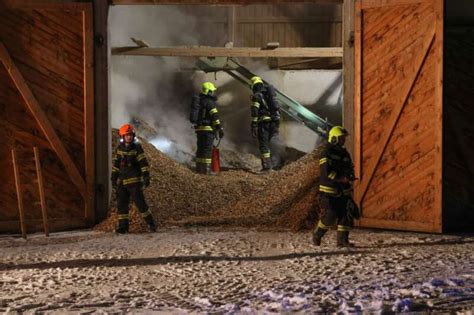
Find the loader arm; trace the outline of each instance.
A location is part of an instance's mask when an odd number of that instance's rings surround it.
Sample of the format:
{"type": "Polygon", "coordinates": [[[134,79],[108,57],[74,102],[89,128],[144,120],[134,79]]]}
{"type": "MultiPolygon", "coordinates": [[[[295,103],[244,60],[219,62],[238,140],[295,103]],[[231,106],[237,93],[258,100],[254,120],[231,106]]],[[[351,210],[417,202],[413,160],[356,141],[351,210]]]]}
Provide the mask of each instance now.
{"type": "MultiPolygon", "coordinates": [[[[281,110],[289,116],[299,122],[305,125],[319,135],[326,138],[328,130],[332,127],[332,124],[312,112],[292,98],[275,88],[276,97],[279,102],[281,110]]],[[[212,58],[202,57],[198,59],[196,66],[201,70],[205,72],[212,72],[223,71],[227,73],[232,77],[246,86],[249,87],[251,78],[256,75],[240,64],[233,58],[227,57],[218,57],[212,58]]]]}

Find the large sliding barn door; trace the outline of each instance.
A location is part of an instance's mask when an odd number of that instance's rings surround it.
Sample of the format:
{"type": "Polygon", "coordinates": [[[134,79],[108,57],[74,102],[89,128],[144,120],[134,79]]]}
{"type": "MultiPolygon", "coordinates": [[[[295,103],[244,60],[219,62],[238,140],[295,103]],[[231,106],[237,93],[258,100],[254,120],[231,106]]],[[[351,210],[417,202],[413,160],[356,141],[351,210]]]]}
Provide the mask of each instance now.
{"type": "Polygon", "coordinates": [[[354,155],[357,174],[360,180],[356,186],[356,197],[360,203],[363,215],[360,226],[422,231],[441,232],[441,223],[442,102],[443,0],[357,0],[356,5],[355,28],[355,146],[354,155]]]}
{"type": "Polygon", "coordinates": [[[50,229],[54,231],[88,226],[92,223],[94,211],[94,122],[92,55],[92,6],[87,3],[72,3],[62,2],[46,4],[17,1],[6,1],[0,5],[0,117],[2,129],[2,137],[0,169],[2,176],[0,183],[0,232],[19,231],[17,193],[15,186],[11,149],[15,149],[21,183],[20,190],[25,208],[25,217],[29,232],[40,229],[42,225],[40,199],[33,148],[38,147],[42,169],[50,229]]]}

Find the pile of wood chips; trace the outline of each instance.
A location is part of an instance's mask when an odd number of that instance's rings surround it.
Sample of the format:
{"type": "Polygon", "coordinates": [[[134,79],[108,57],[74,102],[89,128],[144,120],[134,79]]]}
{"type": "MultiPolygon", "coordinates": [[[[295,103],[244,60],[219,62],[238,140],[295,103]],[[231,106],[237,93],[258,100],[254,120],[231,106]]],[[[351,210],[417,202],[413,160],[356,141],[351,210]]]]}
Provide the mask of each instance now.
{"type": "MultiPolygon", "coordinates": [[[[195,226],[199,225],[216,226],[238,226],[272,228],[287,228],[298,230],[312,227],[317,218],[317,190],[319,175],[318,150],[310,153],[277,171],[259,174],[241,170],[229,170],[214,176],[200,175],[171,159],[141,138],[147,158],[150,164],[151,184],[145,191],[146,199],[159,226],[195,226]]],[[[95,227],[98,231],[113,231],[116,226],[116,200],[113,196],[108,218],[95,227]]],[[[131,207],[131,223],[130,232],[139,232],[146,231],[146,226],[135,207],[131,207]]],[[[115,147],[118,139],[113,137],[115,147]]]]}

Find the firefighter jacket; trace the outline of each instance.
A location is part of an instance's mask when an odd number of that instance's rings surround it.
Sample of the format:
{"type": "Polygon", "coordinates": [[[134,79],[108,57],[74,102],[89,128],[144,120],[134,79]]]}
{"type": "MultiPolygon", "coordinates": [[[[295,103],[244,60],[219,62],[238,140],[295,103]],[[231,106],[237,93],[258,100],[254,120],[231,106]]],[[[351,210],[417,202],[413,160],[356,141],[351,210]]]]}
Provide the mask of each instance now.
{"type": "Polygon", "coordinates": [[[349,153],[343,146],[336,144],[327,144],[322,153],[319,161],[320,167],[320,193],[330,196],[335,197],[351,196],[352,192],[352,185],[351,183],[354,179],[354,167],[349,153]],[[344,177],[348,178],[350,182],[348,183],[343,183],[339,181],[344,177]]]}
{"type": "Polygon", "coordinates": [[[140,143],[134,141],[128,146],[123,142],[120,143],[116,151],[116,155],[113,162],[111,181],[116,182],[118,178],[122,185],[129,185],[143,182],[141,178],[149,178],[149,165],[144,153],[144,151],[140,143]]]}
{"type": "Polygon", "coordinates": [[[222,129],[221,123],[219,119],[217,107],[217,98],[214,96],[206,95],[201,93],[199,96],[200,100],[200,105],[198,109],[199,113],[198,114],[198,118],[196,126],[196,131],[216,131],[222,129]]]}
{"type": "Polygon", "coordinates": [[[276,94],[274,88],[270,85],[265,85],[262,89],[254,92],[251,98],[252,102],[251,108],[252,126],[256,126],[260,122],[273,122],[279,125],[280,115],[279,105],[276,99],[276,94]]]}

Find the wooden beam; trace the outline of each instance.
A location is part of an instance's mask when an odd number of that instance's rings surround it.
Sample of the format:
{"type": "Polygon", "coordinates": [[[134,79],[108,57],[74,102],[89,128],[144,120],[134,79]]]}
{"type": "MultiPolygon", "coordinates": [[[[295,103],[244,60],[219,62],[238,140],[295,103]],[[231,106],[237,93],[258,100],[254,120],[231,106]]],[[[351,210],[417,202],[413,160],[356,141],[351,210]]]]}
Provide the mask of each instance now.
{"type": "Polygon", "coordinates": [[[287,3],[300,3],[323,4],[339,4],[343,3],[343,0],[111,0],[113,5],[180,5],[240,5],[263,4],[270,4],[268,5],[287,3]]]}
{"type": "Polygon", "coordinates": [[[95,175],[94,134],[94,84],[93,61],[93,24],[92,7],[89,3],[89,8],[82,11],[83,27],[83,52],[84,78],[83,82],[84,90],[84,128],[85,160],[85,166],[87,197],[85,201],[85,218],[93,224],[94,220],[94,179],[95,175]]]}
{"type": "Polygon", "coordinates": [[[86,199],[86,187],[85,182],[73,160],[67,151],[43,110],[41,108],[23,76],[13,61],[4,44],[0,40],[0,59],[7,70],[33,116],[54,150],[63,164],[68,175],[70,176],[71,180],[76,186],[81,195],[86,199]]]}
{"type": "MultiPolygon", "coordinates": [[[[354,183],[354,195],[358,196],[360,189],[360,182],[362,171],[362,108],[361,110],[362,102],[362,26],[362,22],[363,12],[360,5],[360,1],[356,1],[355,5],[354,24],[354,71],[353,104],[353,153],[355,176],[360,179],[354,183]]],[[[359,204],[362,216],[363,214],[363,206],[357,198],[356,200],[359,204]]]]}
{"type": "MultiPolygon", "coordinates": [[[[85,223],[83,218],[72,217],[74,218],[60,219],[53,219],[49,220],[49,231],[52,232],[70,230],[84,228],[89,227],[85,223]]],[[[9,221],[0,221],[0,231],[10,233],[14,233],[18,232],[18,227],[19,221],[15,220],[9,221]]],[[[43,223],[41,219],[34,219],[25,221],[27,229],[31,232],[41,231],[43,227],[43,223]]]]}
{"type": "Polygon", "coordinates": [[[236,45],[236,41],[235,43],[237,26],[236,21],[236,6],[232,6],[228,8],[227,30],[227,40],[228,42],[232,42],[235,47],[236,45]]]}
{"type": "Polygon", "coordinates": [[[405,77],[412,79],[406,81],[408,83],[402,91],[400,102],[393,108],[389,120],[385,125],[386,127],[380,142],[374,155],[374,160],[368,166],[361,179],[361,188],[356,199],[361,204],[375,173],[377,167],[389,142],[403,110],[416,83],[433,43],[435,36],[435,26],[433,23],[433,26],[428,34],[423,39],[423,43],[421,52],[413,62],[413,67],[409,70],[413,71],[405,77]]]}
{"type": "Polygon", "coordinates": [[[14,169],[15,184],[17,196],[19,215],[19,219],[22,236],[26,241],[27,238],[27,233],[25,221],[24,211],[23,196],[21,186],[20,172],[19,171],[18,166],[15,149],[12,149],[11,151],[13,167],[14,169]]]}
{"type": "Polygon", "coordinates": [[[66,2],[63,0],[0,0],[0,8],[10,9],[25,10],[81,10],[87,7],[89,4],[82,0],[69,0],[66,2]]]}
{"type": "Polygon", "coordinates": [[[343,100],[343,122],[344,128],[348,131],[350,135],[346,142],[346,147],[353,157],[354,155],[354,139],[355,135],[354,128],[354,8],[354,0],[345,0],[343,6],[343,32],[342,37],[343,55],[343,93],[344,91],[343,100]]]}
{"type": "Polygon", "coordinates": [[[305,58],[328,57],[343,57],[343,47],[310,48],[306,47],[296,48],[280,48],[269,50],[258,48],[245,47],[231,48],[218,47],[196,46],[185,46],[183,47],[174,47],[152,48],[145,47],[141,48],[133,47],[117,47],[112,49],[112,55],[150,56],[164,56],[187,57],[242,57],[265,58],[273,57],[274,58],[305,58]]]}
{"type": "Polygon", "coordinates": [[[95,223],[99,222],[106,218],[108,212],[110,196],[110,165],[112,157],[111,154],[111,130],[109,114],[109,84],[110,80],[109,71],[108,38],[108,16],[109,6],[108,1],[98,0],[93,1],[94,8],[93,12],[94,16],[94,47],[94,69],[94,116],[95,178],[94,186],[95,192],[95,223]]]}
{"type": "Polygon", "coordinates": [[[41,166],[39,154],[39,151],[37,147],[34,147],[34,151],[36,170],[37,173],[38,187],[40,199],[42,214],[43,224],[45,235],[45,236],[49,236],[49,229],[48,220],[47,207],[44,189],[43,179],[41,166]]]}
{"type": "Polygon", "coordinates": [[[433,1],[431,0],[361,0],[361,6],[363,10],[366,9],[378,8],[383,7],[395,6],[408,5],[413,5],[429,1],[433,1]]]}
{"type": "MultiPolygon", "coordinates": [[[[435,38],[434,47],[436,59],[436,74],[435,91],[436,95],[435,112],[435,117],[437,125],[433,126],[435,135],[435,159],[434,163],[435,169],[435,176],[434,181],[435,193],[434,198],[435,216],[433,219],[434,230],[443,231],[443,175],[443,150],[443,139],[444,127],[443,123],[444,119],[443,114],[443,84],[444,44],[444,14],[445,10],[444,5],[444,0],[434,0],[434,5],[436,34],[435,38]]],[[[466,161],[470,161],[473,157],[468,157],[466,153],[466,161]]],[[[459,129],[455,128],[454,130],[456,133],[459,129]]],[[[463,150],[461,152],[467,152],[469,151],[463,150]]]]}
{"type": "MultiPolygon", "coordinates": [[[[338,15],[337,17],[329,16],[322,16],[304,17],[300,18],[296,17],[256,17],[244,17],[240,16],[237,21],[237,24],[277,24],[281,23],[302,24],[308,24],[331,23],[342,23],[342,17],[338,15]]],[[[226,24],[230,21],[228,16],[225,18],[220,18],[204,17],[199,19],[200,22],[207,24],[226,24]]],[[[233,7],[237,9],[234,5],[233,7]]]]}
{"type": "Polygon", "coordinates": [[[414,231],[424,232],[441,233],[442,231],[440,228],[433,226],[431,222],[427,223],[414,221],[399,221],[379,219],[369,218],[361,218],[357,224],[357,226],[362,226],[365,228],[374,228],[395,230],[414,231]]]}

